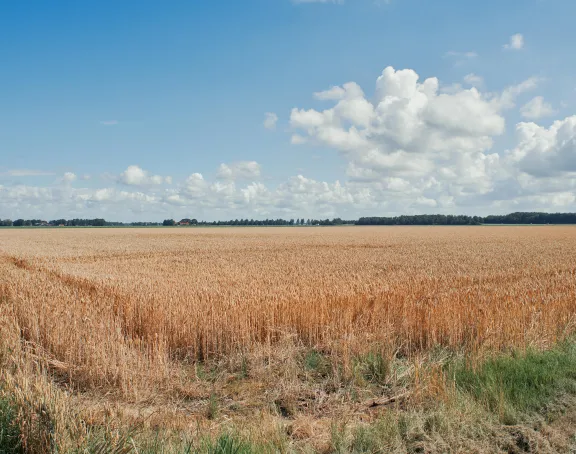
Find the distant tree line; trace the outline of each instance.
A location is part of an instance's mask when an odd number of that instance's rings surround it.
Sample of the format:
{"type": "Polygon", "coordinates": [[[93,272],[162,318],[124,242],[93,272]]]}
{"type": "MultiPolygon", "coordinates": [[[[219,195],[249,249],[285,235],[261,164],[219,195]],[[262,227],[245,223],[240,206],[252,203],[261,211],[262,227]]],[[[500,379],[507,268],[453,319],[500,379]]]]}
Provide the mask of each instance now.
{"type": "Polygon", "coordinates": [[[68,220],[64,219],[57,219],[48,221],[39,219],[17,219],[13,221],[9,219],[0,220],[0,227],[11,226],[17,227],[26,226],[38,226],[42,227],[61,226],[74,226],[72,227],[81,226],[92,227],[115,226],[145,226],[162,225],[157,222],[133,222],[129,223],[115,222],[111,222],[101,218],[96,218],[94,219],[72,219],[68,220]]]}
{"type": "Polygon", "coordinates": [[[530,212],[516,212],[506,215],[492,215],[484,217],[482,223],[487,224],[576,224],[576,213],[552,213],[530,212]]]}
{"type": "Polygon", "coordinates": [[[75,226],[105,226],[108,224],[105,220],[100,218],[94,219],[74,219],[68,220],[62,219],[52,220],[48,223],[52,225],[75,226]]]}
{"type": "Polygon", "coordinates": [[[507,215],[491,215],[484,217],[476,216],[431,214],[433,215],[404,215],[393,217],[362,217],[357,220],[344,220],[340,218],[326,219],[307,219],[303,218],[291,219],[266,219],[262,220],[246,219],[237,219],[225,221],[199,221],[193,218],[185,218],[178,221],[171,219],[166,219],[162,222],[111,222],[101,218],[89,219],[58,219],[47,221],[39,219],[18,219],[13,221],[9,219],[0,220],[0,227],[15,226],[89,226],[93,227],[112,226],[187,226],[191,225],[208,226],[317,226],[352,225],[470,225],[493,224],[576,224],[576,213],[515,212],[507,215]]]}
{"type": "Polygon", "coordinates": [[[173,219],[167,219],[163,221],[162,225],[166,226],[183,225],[217,226],[282,226],[327,225],[333,225],[354,224],[356,220],[344,221],[339,218],[318,220],[318,219],[272,219],[257,220],[251,219],[237,219],[225,221],[198,221],[195,219],[184,218],[178,222],[173,219]]]}
{"type": "Polygon", "coordinates": [[[296,219],[280,219],[266,219],[262,220],[246,219],[238,219],[226,221],[214,221],[210,222],[202,221],[197,224],[199,225],[212,226],[301,226],[322,225],[324,226],[331,225],[353,224],[357,221],[344,221],[340,218],[326,219],[306,219],[302,218],[296,219]]]}
{"type": "Polygon", "coordinates": [[[576,213],[552,213],[530,212],[516,212],[505,215],[491,215],[484,217],[460,215],[423,215],[388,217],[361,217],[356,223],[356,225],[470,225],[493,224],[576,224],[576,213]]]}
{"type": "Polygon", "coordinates": [[[412,216],[402,215],[395,217],[361,217],[356,223],[356,225],[480,225],[482,222],[482,218],[477,216],[453,215],[414,215],[412,216]]]}

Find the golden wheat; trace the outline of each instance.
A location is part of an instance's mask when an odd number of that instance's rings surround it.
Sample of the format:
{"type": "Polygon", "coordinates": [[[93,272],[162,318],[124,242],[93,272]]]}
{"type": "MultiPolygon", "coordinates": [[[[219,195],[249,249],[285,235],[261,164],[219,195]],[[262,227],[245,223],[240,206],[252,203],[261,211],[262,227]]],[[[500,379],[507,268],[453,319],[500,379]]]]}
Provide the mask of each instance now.
{"type": "Polygon", "coordinates": [[[576,227],[344,227],[340,228],[244,228],[0,230],[0,282],[2,337],[18,335],[28,350],[48,363],[56,377],[79,389],[113,389],[126,396],[138,396],[150,389],[169,389],[178,386],[174,378],[184,366],[199,361],[273,346],[288,336],[300,344],[340,355],[345,363],[348,356],[373,349],[409,357],[439,346],[468,351],[551,344],[573,331],[576,311],[576,227]]]}

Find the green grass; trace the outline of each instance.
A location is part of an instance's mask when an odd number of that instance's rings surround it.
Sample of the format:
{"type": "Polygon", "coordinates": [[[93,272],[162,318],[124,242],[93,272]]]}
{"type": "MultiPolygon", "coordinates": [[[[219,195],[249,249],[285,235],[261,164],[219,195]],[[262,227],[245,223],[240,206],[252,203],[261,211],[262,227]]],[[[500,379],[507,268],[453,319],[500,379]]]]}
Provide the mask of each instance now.
{"type": "Polygon", "coordinates": [[[89,453],[106,454],[261,454],[275,452],[272,446],[258,446],[233,433],[224,432],[215,438],[205,437],[196,442],[174,434],[159,432],[155,434],[132,432],[120,434],[112,434],[105,429],[91,433],[86,441],[82,446],[75,450],[70,454],[85,454],[89,453]]]}
{"type": "Polygon", "coordinates": [[[356,453],[384,453],[393,452],[401,443],[401,435],[396,418],[390,413],[385,413],[380,419],[370,425],[357,427],[353,430],[351,443],[349,447],[349,452],[356,453]]]}
{"type": "Polygon", "coordinates": [[[385,385],[390,371],[391,365],[389,360],[384,357],[380,352],[370,352],[366,354],[356,357],[354,363],[355,374],[367,382],[379,385],[385,385]]]}
{"type": "Polygon", "coordinates": [[[309,350],[305,355],[303,359],[303,365],[305,370],[309,373],[319,378],[323,378],[327,377],[331,374],[332,370],[332,366],[330,361],[325,355],[320,352],[316,350],[309,350]]]}
{"type": "Polygon", "coordinates": [[[453,365],[449,373],[454,379],[458,389],[471,395],[490,410],[500,415],[504,422],[514,422],[521,413],[528,413],[540,410],[563,393],[576,393],[576,343],[565,343],[551,350],[545,351],[529,351],[491,358],[474,369],[470,365],[463,362],[453,365]]]}
{"type": "Polygon", "coordinates": [[[19,428],[16,422],[17,411],[10,400],[5,397],[0,397],[0,454],[19,454],[24,452],[21,443],[21,437],[19,428]]]}
{"type": "Polygon", "coordinates": [[[250,454],[256,451],[250,444],[230,434],[223,434],[215,440],[209,442],[203,446],[200,452],[208,454],[250,454]]]}

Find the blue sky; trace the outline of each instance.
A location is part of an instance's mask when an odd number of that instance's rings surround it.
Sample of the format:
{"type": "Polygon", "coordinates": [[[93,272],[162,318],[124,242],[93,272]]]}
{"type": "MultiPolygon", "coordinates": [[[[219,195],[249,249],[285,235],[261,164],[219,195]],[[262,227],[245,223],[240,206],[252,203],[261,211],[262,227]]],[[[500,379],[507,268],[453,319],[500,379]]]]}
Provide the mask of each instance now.
{"type": "Polygon", "coordinates": [[[565,0],[519,0],[472,2],[449,0],[345,0],[341,2],[275,0],[168,2],[144,1],[51,1],[4,2],[0,4],[0,87],[0,218],[103,216],[108,219],[131,220],[192,216],[205,219],[382,215],[405,213],[495,213],[521,210],[576,211],[576,60],[574,56],[576,2],[565,0]],[[329,93],[324,91],[350,82],[355,84],[329,93]],[[424,80],[437,80],[436,88],[427,89],[424,80]]]}

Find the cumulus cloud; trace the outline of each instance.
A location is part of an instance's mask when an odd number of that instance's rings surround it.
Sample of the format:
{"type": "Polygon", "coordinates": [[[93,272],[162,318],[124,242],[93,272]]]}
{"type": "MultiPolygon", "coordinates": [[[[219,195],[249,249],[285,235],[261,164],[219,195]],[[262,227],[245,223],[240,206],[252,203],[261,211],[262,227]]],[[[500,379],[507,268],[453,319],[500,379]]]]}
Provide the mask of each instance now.
{"type": "Polygon", "coordinates": [[[150,175],[149,172],[143,169],[136,165],[130,165],[125,171],[120,174],[119,179],[120,182],[127,185],[141,186],[152,185],[160,185],[164,183],[170,184],[172,180],[170,177],[163,177],[159,175],[150,175]]]}
{"type": "Polygon", "coordinates": [[[380,169],[384,174],[388,169],[409,167],[415,171],[415,162],[425,173],[430,164],[429,159],[432,155],[444,158],[453,153],[480,152],[491,146],[493,136],[503,134],[505,123],[500,113],[501,107],[497,102],[484,96],[475,88],[448,94],[439,92],[439,82],[435,77],[419,82],[419,75],[414,70],[398,70],[388,66],[377,80],[375,101],[369,101],[356,83],[347,83],[337,89],[333,88],[326,92],[317,93],[314,97],[336,101],[333,107],[322,111],[293,108],[289,122],[300,138],[296,142],[305,140],[339,149],[354,165],[371,169],[380,169]]]}
{"type": "Polygon", "coordinates": [[[314,93],[314,97],[319,100],[323,101],[330,100],[340,100],[345,96],[346,92],[344,88],[338,86],[334,86],[329,89],[324,91],[314,93]]]}
{"type": "Polygon", "coordinates": [[[524,46],[524,37],[522,34],[518,33],[511,36],[509,42],[502,47],[506,50],[521,50],[524,46]]]}
{"type": "Polygon", "coordinates": [[[266,129],[273,130],[275,129],[277,124],[278,118],[277,114],[271,112],[267,112],[266,114],[265,112],[265,118],[263,124],[266,129]]]}
{"type": "Polygon", "coordinates": [[[217,174],[217,178],[224,180],[249,179],[255,179],[260,177],[261,171],[261,165],[254,161],[241,161],[227,164],[223,162],[218,169],[217,174]]]}
{"type": "MultiPolygon", "coordinates": [[[[557,177],[568,177],[573,183],[576,176],[576,115],[556,121],[547,129],[532,122],[521,122],[516,126],[517,146],[507,153],[507,157],[517,170],[536,178],[557,177]]],[[[565,180],[564,189],[568,187],[565,180]]]]}
{"type": "Polygon", "coordinates": [[[520,111],[521,115],[525,118],[530,119],[537,119],[553,115],[555,111],[549,103],[545,102],[543,96],[536,96],[522,107],[520,111]]]}
{"type": "MultiPolygon", "coordinates": [[[[466,90],[460,86],[452,86],[451,90],[441,90],[437,78],[421,80],[414,70],[397,70],[388,66],[377,79],[374,99],[369,101],[360,87],[353,82],[313,94],[316,99],[333,102],[332,107],[322,110],[295,108],[291,112],[290,123],[294,131],[291,142],[295,144],[306,142],[329,147],[338,151],[348,162],[347,172],[350,185],[367,188],[376,200],[410,200],[409,206],[417,205],[450,209],[459,206],[474,206],[520,197],[526,188],[517,184],[518,172],[526,174],[532,167],[515,167],[511,155],[504,159],[493,149],[494,139],[505,132],[504,111],[515,106],[517,97],[537,87],[540,79],[533,77],[496,93],[482,93],[475,87],[466,90]]],[[[556,169],[551,153],[545,155],[552,167],[556,169]]],[[[468,75],[468,82],[478,82],[475,75],[468,75]]],[[[567,152],[558,150],[557,155],[565,157],[567,152]]],[[[542,132],[543,137],[551,133],[542,132]]],[[[517,150],[514,155],[519,161],[517,150]]]]}

